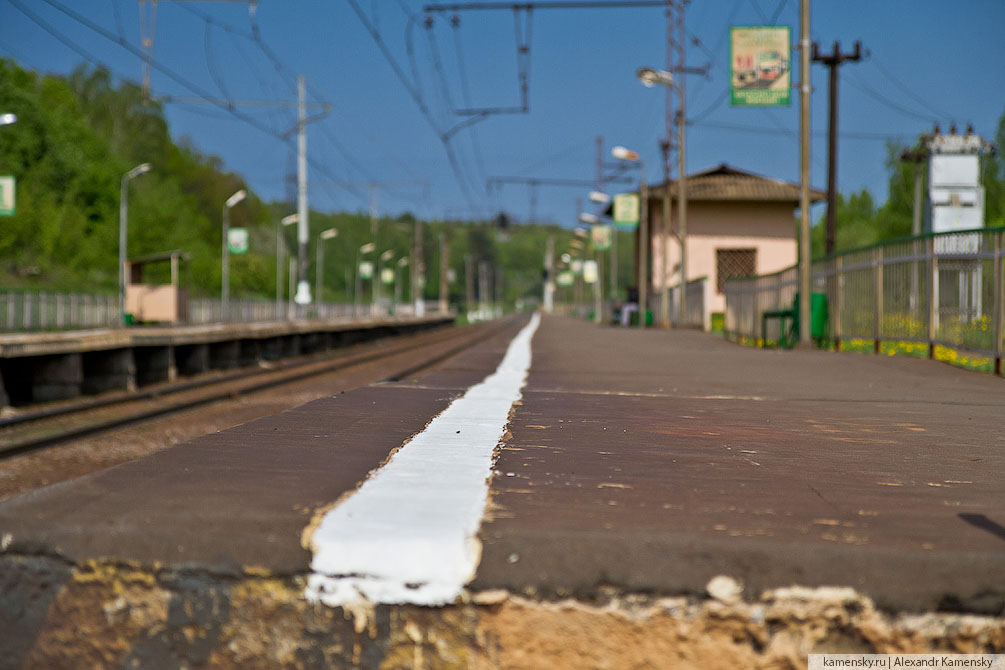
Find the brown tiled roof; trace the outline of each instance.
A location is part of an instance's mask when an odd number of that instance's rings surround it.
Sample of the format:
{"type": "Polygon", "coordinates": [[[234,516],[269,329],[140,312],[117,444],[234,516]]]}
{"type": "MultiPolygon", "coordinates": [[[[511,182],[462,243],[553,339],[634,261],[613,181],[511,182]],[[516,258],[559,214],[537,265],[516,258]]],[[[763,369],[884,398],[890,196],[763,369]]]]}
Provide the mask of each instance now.
{"type": "MultiPolygon", "coordinates": [[[[690,175],[687,180],[687,197],[689,201],[741,201],[792,202],[798,205],[800,198],[800,185],[762,176],[735,168],[724,163],[715,168],[690,175]]],[[[649,186],[650,200],[663,198],[664,183],[649,186]]],[[[826,193],[811,188],[810,193],[811,202],[817,202],[826,199],[826,193]]],[[[677,180],[670,180],[670,195],[676,199],[678,193],[677,180]]]]}

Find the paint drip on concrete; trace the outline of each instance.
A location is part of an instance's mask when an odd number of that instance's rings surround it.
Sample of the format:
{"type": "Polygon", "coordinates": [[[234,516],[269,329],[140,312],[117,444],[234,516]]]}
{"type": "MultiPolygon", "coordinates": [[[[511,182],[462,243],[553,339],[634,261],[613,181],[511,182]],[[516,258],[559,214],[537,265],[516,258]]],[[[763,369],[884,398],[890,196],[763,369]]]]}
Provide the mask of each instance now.
{"type": "Polygon", "coordinates": [[[536,313],[510,344],[498,369],[449,405],[347,499],[326,514],[312,536],[313,561],[306,591],[307,600],[333,606],[363,601],[380,604],[410,604],[434,606],[452,603],[475,574],[482,550],[476,536],[486,506],[494,452],[506,430],[510,409],[520,397],[531,363],[531,341],[540,321],[536,313]]]}

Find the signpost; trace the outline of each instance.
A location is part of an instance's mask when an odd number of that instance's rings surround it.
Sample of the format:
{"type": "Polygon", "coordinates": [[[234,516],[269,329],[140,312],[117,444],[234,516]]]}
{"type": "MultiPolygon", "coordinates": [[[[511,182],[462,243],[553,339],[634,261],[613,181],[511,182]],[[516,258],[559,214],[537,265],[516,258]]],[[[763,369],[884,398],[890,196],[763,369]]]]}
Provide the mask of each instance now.
{"type": "Polygon", "coordinates": [[[14,176],[8,175],[2,175],[0,178],[0,216],[7,217],[14,216],[16,212],[16,181],[14,176]]]}
{"type": "Polygon", "coordinates": [[[730,87],[731,106],[789,106],[791,101],[790,54],[791,49],[790,30],[787,26],[736,26],[731,28],[730,87]]]}
{"type": "Polygon", "coordinates": [[[591,230],[591,237],[594,249],[597,251],[605,251],[609,250],[611,246],[612,232],[610,226],[602,224],[595,224],[591,230]]]}
{"type": "Polygon", "coordinates": [[[625,230],[633,230],[638,226],[639,220],[640,201],[638,193],[625,193],[615,195],[613,199],[613,220],[616,226],[625,230]]]}
{"type": "Polygon", "coordinates": [[[247,228],[230,228],[228,231],[228,253],[233,254],[247,254],[249,246],[249,236],[247,228]]]}
{"type": "Polygon", "coordinates": [[[368,280],[372,279],[374,271],[374,264],[370,261],[360,261],[358,271],[359,275],[362,280],[368,280]]]}

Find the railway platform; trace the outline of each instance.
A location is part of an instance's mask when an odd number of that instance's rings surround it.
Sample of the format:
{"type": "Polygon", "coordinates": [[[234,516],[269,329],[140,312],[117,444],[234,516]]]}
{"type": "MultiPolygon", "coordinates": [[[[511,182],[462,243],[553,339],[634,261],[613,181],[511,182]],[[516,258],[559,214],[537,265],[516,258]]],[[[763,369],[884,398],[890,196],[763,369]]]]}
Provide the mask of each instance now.
{"type": "Polygon", "coordinates": [[[0,407],[57,401],[116,390],[130,391],[145,386],[214,370],[225,370],[322,351],[388,335],[406,333],[451,323],[454,315],[436,313],[421,317],[408,316],[361,319],[340,319],[286,320],[167,326],[162,325],[63,331],[11,333],[0,334],[0,407]]]}
{"type": "Polygon", "coordinates": [[[1005,452],[1000,418],[1005,396],[1002,380],[923,360],[819,352],[746,349],[699,332],[606,328],[565,318],[523,316],[501,322],[495,335],[427,371],[346,392],[161,451],[143,459],[14,498],[0,506],[0,667],[579,668],[806,667],[807,654],[827,652],[1005,652],[1005,452]]]}

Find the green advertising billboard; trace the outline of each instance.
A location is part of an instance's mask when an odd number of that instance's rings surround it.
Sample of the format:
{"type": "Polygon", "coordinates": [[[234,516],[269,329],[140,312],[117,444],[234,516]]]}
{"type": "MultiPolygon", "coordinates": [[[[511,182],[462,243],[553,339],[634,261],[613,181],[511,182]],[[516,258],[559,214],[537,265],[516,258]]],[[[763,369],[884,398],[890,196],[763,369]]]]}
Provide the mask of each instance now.
{"type": "Polygon", "coordinates": [[[791,80],[790,71],[791,53],[790,30],[788,26],[736,26],[731,28],[730,85],[730,100],[732,106],[788,106],[791,102],[791,80]]]}

